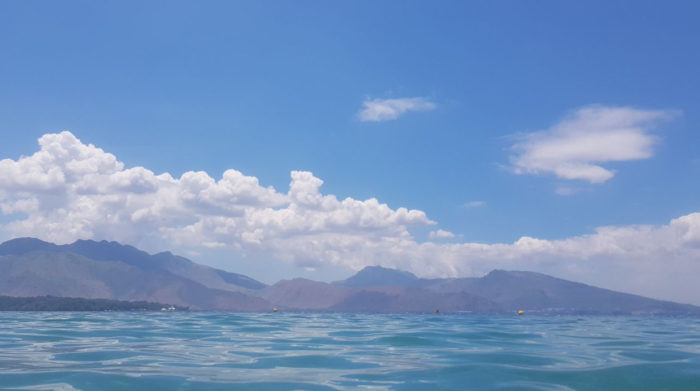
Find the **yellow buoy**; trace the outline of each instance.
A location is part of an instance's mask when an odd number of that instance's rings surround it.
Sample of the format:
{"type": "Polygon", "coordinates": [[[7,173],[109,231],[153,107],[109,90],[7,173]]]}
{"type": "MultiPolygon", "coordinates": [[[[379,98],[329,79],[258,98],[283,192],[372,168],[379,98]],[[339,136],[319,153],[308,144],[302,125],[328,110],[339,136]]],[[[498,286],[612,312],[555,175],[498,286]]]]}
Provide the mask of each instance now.
{"type": "Polygon", "coordinates": [[[522,310],[518,310],[517,314],[519,315],[523,315],[525,312],[522,310]]]}

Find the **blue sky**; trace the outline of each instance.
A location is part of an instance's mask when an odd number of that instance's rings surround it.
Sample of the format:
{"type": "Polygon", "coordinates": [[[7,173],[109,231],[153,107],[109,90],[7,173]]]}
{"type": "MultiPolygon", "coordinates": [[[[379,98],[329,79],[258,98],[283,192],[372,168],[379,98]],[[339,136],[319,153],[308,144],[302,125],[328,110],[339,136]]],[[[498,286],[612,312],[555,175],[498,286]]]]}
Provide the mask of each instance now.
{"type": "MultiPolygon", "coordinates": [[[[439,239],[446,243],[513,243],[523,236],[552,241],[592,234],[597,227],[666,226],[671,220],[700,211],[700,131],[700,103],[699,7],[696,2],[602,1],[598,2],[522,1],[476,2],[213,2],[49,2],[17,1],[0,3],[0,160],[35,154],[40,136],[67,130],[84,144],[94,144],[130,167],[144,167],[157,175],[168,171],[175,179],[189,171],[204,171],[216,180],[231,167],[284,194],[289,190],[290,170],[308,171],[324,181],[321,193],[362,200],[374,197],[394,211],[401,207],[422,211],[435,224],[399,223],[417,244],[430,240],[429,232],[441,229],[455,235],[439,239]],[[628,109],[654,118],[629,120],[633,133],[651,144],[613,153],[598,164],[615,175],[603,181],[562,177],[541,164],[562,164],[562,160],[528,161],[519,174],[514,162],[523,149],[538,152],[538,138],[556,138],[558,125],[570,123],[585,108],[628,109]],[[362,120],[363,102],[382,104],[417,99],[429,106],[380,121],[362,120]]],[[[297,273],[330,280],[362,265],[356,262],[278,261],[279,253],[264,251],[243,262],[244,248],[200,249],[188,246],[194,259],[263,278],[259,259],[269,259],[277,268],[271,279],[297,273]]],[[[660,291],[656,295],[700,301],[699,291],[660,291]]],[[[534,269],[576,278],[576,267],[563,269],[538,264],[534,269]]],[[[610,271],[601,270],[578,279],[615,287],[600,276],[610,271]]],[[[153,249],[174,247],[172,239],[138,244],[153,249]]],[[[422,259],[387,266],[406,267],[420,274],[422,259]]],[[[1,217],[6,223],[22,218],[29,212],[12,212],[1,217]]],[[[479,273],[483,268],[456,268],[455,274],[479,273]]],[[[643,293],[644,280],[624,288],[643,293]]],[[[4,236],[33,232],[6,228],[4,236]]],[[[674,284],[670,278],[654,282],[662,287],[674,284]]],[[[85,235],[103,239],[96,229],[85,235]]],[[[577,132],[589,132],[585,120],[577,132]]]]}

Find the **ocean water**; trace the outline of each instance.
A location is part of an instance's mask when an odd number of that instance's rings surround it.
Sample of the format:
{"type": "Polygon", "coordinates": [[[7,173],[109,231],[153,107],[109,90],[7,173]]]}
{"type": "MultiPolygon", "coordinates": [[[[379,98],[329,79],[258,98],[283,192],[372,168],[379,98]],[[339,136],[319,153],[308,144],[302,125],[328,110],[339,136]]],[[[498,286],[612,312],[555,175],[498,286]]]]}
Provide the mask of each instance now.
{"type": "Polygon", "coordinates": [[[700,319],[651,317],[508,316],[384,314],[304,314],[282,313],[248,314],[208,313],[39,313],[0,312],[0,389],[35,390],[594,390],[700,390],[700,319]]]}

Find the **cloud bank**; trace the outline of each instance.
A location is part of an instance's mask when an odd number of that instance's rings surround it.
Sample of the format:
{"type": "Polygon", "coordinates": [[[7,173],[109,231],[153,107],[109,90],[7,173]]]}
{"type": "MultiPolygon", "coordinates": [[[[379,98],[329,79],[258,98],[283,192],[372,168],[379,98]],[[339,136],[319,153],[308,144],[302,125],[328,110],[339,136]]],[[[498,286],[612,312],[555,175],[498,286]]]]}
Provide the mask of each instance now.
{"type": "Polygon", "coordinates": [[[379,122],[397,119],[404,114],[411,111],[429,111],[437,108],[436,104],[426,98],[420,97],[413,98],[381,99],[365,100],[362,105],[363,106],[358,115],[359,121],[368,122],[379,122]]]}
{"type": "Polygon", "coordinates": [[[603,183],[616,175],[613,170],[603,167],[603,163],[628,161],[648,158],[652,156],[655,137],[649,133],[659,122],[671,119],[676,113],[672,111],[648,110],[620,107],[589,106],[578,110],[546,130],[524,135],[512,148],[514,152],[510,159],[514,173],[520,174],[552,174],[561,179],[581,180],[593,183],[603,183]]]}
{"type": "MultiPolygon", "coordinates": [[[[547,240],[524,236],[512,243],[418,242],[409,232],[410,228],[436,225],[423,211],[389,207],[373,198],[364,201],[321,193],[323,181],[309,172],[292,171],[288,190],[284,192],[261,185],[257,179],[232,169],[216,179],[203,172],[186,172],[176,179],[167,173],[157,174],[143,167],[128,168],[113,155],[93,145],[86,145],[69,132],[43,135],[39,140],[39,150],[31,156],[0,160],[0,210],[8,222],[1,227],[8,237],[31,236],[60,243],[89,238],[114,240],[137,245],[149,240],[160,241],[175,249],[218,247],[242,254],[261,254],[308,268],[339,265],[356,270],[368,265],[380,265],[408,270],[425,277],[447,277],[480,275],[496,268],[539,271],[611,288],[682,301],[700,303],[700,286],[695,279],[700,273],[700,213],[691,213],[659,226],[602,227],[589,234],[557,240],[547,240]]],[[[439,229],[433,231],[432,238],[452,238],[451,233],[439,229]]]]}

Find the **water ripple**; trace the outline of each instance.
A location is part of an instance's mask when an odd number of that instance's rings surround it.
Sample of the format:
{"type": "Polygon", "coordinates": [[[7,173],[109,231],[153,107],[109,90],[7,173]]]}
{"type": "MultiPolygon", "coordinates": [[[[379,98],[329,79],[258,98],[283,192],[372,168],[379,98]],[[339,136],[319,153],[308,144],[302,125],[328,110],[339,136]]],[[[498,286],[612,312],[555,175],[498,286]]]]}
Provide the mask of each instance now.
{"type": "Polygon", "coordinates": [[[695,318],[561,317],[448,315],[302,314],[153,313],[0,313],[0,390],[114,390],[118,389],[247,390],[463,390],[628,390],[651,389],[700,390],[700,320],[695,318]]]}

